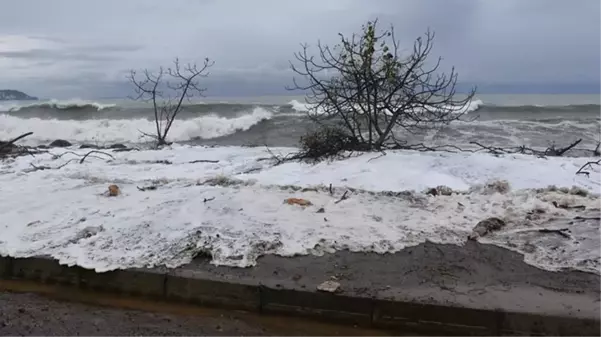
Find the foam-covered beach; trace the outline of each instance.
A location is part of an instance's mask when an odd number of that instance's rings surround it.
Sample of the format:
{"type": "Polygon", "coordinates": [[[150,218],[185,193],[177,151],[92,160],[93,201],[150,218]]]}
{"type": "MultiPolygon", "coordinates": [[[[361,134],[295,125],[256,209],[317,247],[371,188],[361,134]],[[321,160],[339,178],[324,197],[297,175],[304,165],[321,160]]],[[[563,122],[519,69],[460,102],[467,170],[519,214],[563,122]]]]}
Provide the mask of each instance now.
{"type": "Polygon", "coordinates": [[[275,165],[272,154],[283,155],[295,150],[286,148],[238,147],[205,147],[176,144],[162,149],[121,152],[104,151],[113,157],[95,154],[78,163],[88,149],[56,148],[45,153],[5,160],[0,167],[0,229],[0,254],[18,257],[49,255],[64,263],[103,271],[123,268],[165,265],[175,267],[186,263],[199,254],[210,255],[214,264],[244,267],[254,265],[258,257],[267,254],[286,256],[317,254],[342,250],[390,253],[428,241],[463,245],[477,223],[489,217],[501,218],[508,225],[477,240],[520,252],[527,263],[548,270],[573,269],[599,273],[599,221],[578,221],[578,218],[599,217],[599,167],[588,176],[574,174],[589,158],[537,157],[521,155],[494,156],[483,153],[425,153],[413,151],[395,151],[358,155],[339,161],[311,164],[292,162],[275,165]],[[312,203],[307,206],[284,203],[287,198],[301,198],[312,203]],[[107,186],[117,184],[121,192],[116,198],[107,196],[107,186]],[[448,187],[446,194],[428,193],[429,188],[448,187]],[[564,230],[566,235],[546,231],[554,229],[564,230]]]}

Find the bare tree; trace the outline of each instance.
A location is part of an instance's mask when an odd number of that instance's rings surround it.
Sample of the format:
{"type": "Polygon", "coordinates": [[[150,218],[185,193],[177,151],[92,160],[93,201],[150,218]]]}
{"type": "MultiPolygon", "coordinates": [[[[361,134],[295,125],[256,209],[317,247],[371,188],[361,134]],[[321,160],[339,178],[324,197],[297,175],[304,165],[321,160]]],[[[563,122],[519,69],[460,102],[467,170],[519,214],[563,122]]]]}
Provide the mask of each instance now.
{"type": "Polygon", "coordinates": [[[144,135],[155,138],[158,146],[169,144],[166,140],[168,133],[172,126],[177,116],[184,107],[184,100],[188,100],[196,96],[202,96],[206,89],[200,86],[199,79],[204,78],[208,76],[208,69],[215,63],[206,58],[200,67],[195,64],[189,64],[182,66],[177,58],[174,61],[174,66],[166,69],[160,67],[158,71],[154,73],[146,69],[142,73],[139,80],[138,74],[135,70],[131,70],[128,78],[133,85],[137,96],[133,99],[152,102],[154,114],[156,130],[156,136],[143,132],[144,135]]]}
{"type": "Polygon", "coordinates": [[[414,132],[419,129],[438,128],[460,118],[465,113],[475,93],[475,88],[459,99],[456,91],[457,75],[453,67],[448,74],[439,71],[441,58],[428,65],[427,60],[433,45],[434,33],[427,31],[424,36],[416,39],[411,50],[404,56],[395,37],[394,27],[378,31],[377,20],[363,25],[361,35],[354,34],[349,38],[339,33],[340,43],[332,47],[318,43],[318,56],[309,56],[308,45],[302,45],[302,50],[294,55],[297,62],[291,62],[292,70],[302,78],[302,82],[295,78],[292,90],[303,90],[306,94],[306,103],[312,107],[309,116],[321,125],[337,121],[341,129],[356,141],[347,143],[359,148],[347,150],[377,150],[402,147],[402,142],[395,138],[395,130],[414,132]]]}

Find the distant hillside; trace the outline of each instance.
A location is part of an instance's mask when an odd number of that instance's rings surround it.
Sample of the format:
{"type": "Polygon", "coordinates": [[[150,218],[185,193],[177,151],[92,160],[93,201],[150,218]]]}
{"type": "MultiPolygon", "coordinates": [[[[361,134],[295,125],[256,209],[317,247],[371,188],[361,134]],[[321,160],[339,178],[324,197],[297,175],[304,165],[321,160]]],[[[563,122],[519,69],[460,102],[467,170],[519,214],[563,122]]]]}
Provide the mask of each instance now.
{"type": "Polygon", "coordinates": [[[0,90],[0,101],[13,100],[37,100],[37,98],[35,97],[30,96],[22,92],[15,90],[0,90]]]}

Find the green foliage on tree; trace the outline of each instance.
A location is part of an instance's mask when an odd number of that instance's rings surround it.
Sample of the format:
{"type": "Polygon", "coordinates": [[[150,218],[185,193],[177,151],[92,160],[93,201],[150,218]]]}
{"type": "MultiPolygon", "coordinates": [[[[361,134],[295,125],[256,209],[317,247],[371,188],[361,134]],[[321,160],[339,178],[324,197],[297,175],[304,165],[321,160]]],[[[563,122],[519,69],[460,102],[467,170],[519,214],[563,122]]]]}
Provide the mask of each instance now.
{"type": "Polygon", "coordinates": [[[401,131],[410,132],[419,129],[440,127],[460,118],[475,94],[475,89],[460,98],[456,93],[457,74],[453,68],[448,74],[440,71],[440,57],[436,62],[427,63],[435,34],[429,31],[414,41],[412,51],[402,54],[392,26],[387,29],[379,29],[377,20],[364,24],[360,33],[347,36],[339,34],[339,43],[331,47],[317,43],[317,56],[309,55],[309,46],[303,45],[302,50],[295,54],[296,62],[292,64],[292,70],[302,79],[295,78],[293,89],[306,92],[306,102],[313,107],[309,114],[315,121],[326,128],[334,123],[356,141],[347,142],[363,150],[380,150],[386,148],[400,148],[404,145],[394,137],[401,131]]]}

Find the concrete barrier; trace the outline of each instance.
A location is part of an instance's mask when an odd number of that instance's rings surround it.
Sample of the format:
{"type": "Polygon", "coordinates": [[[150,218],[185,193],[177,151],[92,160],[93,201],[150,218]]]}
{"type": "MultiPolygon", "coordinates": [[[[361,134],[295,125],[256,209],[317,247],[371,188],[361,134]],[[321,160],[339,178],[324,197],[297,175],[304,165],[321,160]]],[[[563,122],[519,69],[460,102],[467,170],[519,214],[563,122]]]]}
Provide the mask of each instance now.
{"type": "Polygon", "coordinates": [[[361,326],[371,326],[373,310],[373,299],[358,297],[353,297],[337,294],[312,291],[305,291],[285,289],[274,289],[266,287],[261,287],[261,307],[264,312],[269,313],[274,313],[305,316],[361,326]]]}
{"type": "Polygon", "coordinates": [[[166,299],[181,301],[203,305],[255,311],[259,311],[261,306],[260,290],[258,284],[247,284],[214,280],[208,278],[199,273],[189,270],[173,270],[166,275],[165,292],[166,299]]]}
{"type": "Polygon", "coordinates": [[[0,278],[4,279],[8,279],[12,277],[12,258],[3,256],[0,255],[0,278]]]}
{"type": "Polygon", "coordinates": [[[84,289],[88,289],[96,291],[104,291],[121,294],[135,296],[140,296],[152,298],[163,298],[165,295],[165,289],[166,275],[164,270],[150,269],[140,269],[118,270],[102,273],[97,273],[92,270],[79,269],[79,286],[84,289]]]}
{"type": "Polygon", "coordinates": [[[55,284],[79,286],[79,273],[82,268],[78,267],[72,267],[61,265],[56,261],[48,257],[32,257],[30,258],[9,258],[11,269],[8,273],[9,276],[14,279],[21,279],[33,281],[39,281],[44,283],[55,284]]]}
{"type": "MultiPolygon", "coordinates": [[[[372,296],[353,296],[352,292],[339,294],[318,292],[315,288],[301,289],[297,287],[269,286],[257,279],[224,275],[197,267],[169,270],[163,268],[122,270],[100,273],[82,268],[61,265],[55,260],[45,257],[22,258],[0,257],[0,274],[3,279],[36,281],[44,283],[66,285],[87,290],[139,296],[218,307],[280,314],[310,316],[324,320],[395,330],[403,333],[481,335],[517,334],[525,335],[600,335],[599,318],[534,314],[520,311],[492,310],[456,306],[383,299],[372,296]]],[[[237,272],[249,274],[249,270],[237,272]]]]}
{"type": "Polygon", "coordinates": [[[378,300],[375,305],[373,317],[373,323],[374,327],[388,328],[403,327],[407,329],[419,327],[420,333],[435,334],[440,333],[441,330],[447,334],[496,335],[499,329],[500,312],[492,310],[482,310],[467,308],[456,307],[451,310],[449,306],[443,306],[415,303],[378,300]]]}

